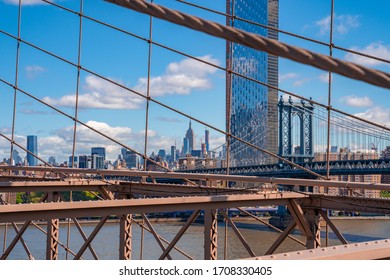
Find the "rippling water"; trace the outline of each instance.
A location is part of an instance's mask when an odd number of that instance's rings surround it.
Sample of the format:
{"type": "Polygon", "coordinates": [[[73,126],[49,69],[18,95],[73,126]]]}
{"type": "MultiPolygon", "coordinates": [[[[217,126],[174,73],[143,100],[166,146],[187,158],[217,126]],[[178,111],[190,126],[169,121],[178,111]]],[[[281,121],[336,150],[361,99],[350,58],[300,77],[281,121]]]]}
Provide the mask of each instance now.
{"type": "MultiPolygon", "coordinates": [[[[352,243],[379,239],[390,238],[390,219],[341,219],[332,221],[348,241],[352,243]]],[[[258,222],[257,221],[236,221],[236,224],[256,255],[263,255],[279,234],[258,222]]],[[[92,242],[93,247],[100,259],[118,259],[119,243],[119,224],[115,222],[108,222],[101,230],[92,242]]],[[[203,259],[203,225],[194,223],[187,231],[177,244],[177,246],[195,259],[203,259]]],[[[35,259],[45,259],[45,253],[46,239],[44,234],[34,226],[30,226],[23,236],[35,259]]],[[[233,259],[250,257],[246,250],[230,227],[228,233],[228,259],[233,259]]],[[[162,252],[153,235],[145,230],[144,235],[143,259],[157,259],[162,252]]],[[[163,223],[153,223],[156,232],[167,240],[172,240],[183,224],[178,222],[165,222],[163,223]]],[[[133,224],[133,259],[140,259],[141,230],[139,225],[133,224]]],[[[77,253],[78,249],[83,245],[83,240],[76,227],[72,225],[70,229],[70,247],[72,251],[77,253]]],[[[218,223],[218,258],[223,260],[225,232],[224,223],[218,223]]],[[[284,252],[304,249],[303,246],[290,239],[286,239],[276,252],[284,252]]],[[[28,259],[20,241],[7,259],[28,259]]],[[[60,226],[60,242],[67,244],[67,223],[60,226]]],[[[87,236],[94,230],[96,224],[85,223],[81,224],[87,236]]],[[[338,245],[341,244],[329,228],[329,245],[338,245]]],[[[8,225],[7,236],[7,245],[11,242],[16,232],[8,225]]],[[[0,226],[0,249],[3,250],[3,237],[5,230],[5,226],[0,226]]],[[[188,259],[173,249],[171,255],[173,259],[188,259]]],[[[59,259],[65,259],[65,250],[59,246],[59,259]]],[[[83,256],[83,259],[93,259],[92,255],[88,249],[83,256]]],[[[292,234],[304,242],[304,238],[296,229],[292,234]]],[[[325,245],[325,231],[322,231],[322,244],[325,245]]],[[[41,226],[46,230],[45,225],[41,226]]],[[[74,258],[69,254],[70,259],[74,258]]]]}

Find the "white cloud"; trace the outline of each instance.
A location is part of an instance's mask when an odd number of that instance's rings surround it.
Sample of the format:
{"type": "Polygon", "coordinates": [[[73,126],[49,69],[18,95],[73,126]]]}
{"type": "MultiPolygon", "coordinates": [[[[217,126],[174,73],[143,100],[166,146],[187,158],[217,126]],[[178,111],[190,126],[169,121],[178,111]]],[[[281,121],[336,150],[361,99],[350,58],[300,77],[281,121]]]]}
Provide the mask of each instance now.
{"type": "Polygon", "coordinates": [[[372,101],[368,96],[360,97],[354,95],[350,95],[352,96],[346,96],[341,98],[340,101],[344,104],[353,107],[361,107],[359,108],[365,107],[369,107],[373,105],[373,103],[372,101]]]}
{"type": "Polygon", "coordinates": [[[282,82],[286,80],[297,78],[299,75],[296,73],[290,72],[285,74],[279,75],[279,82],[282,82]]]}
{"type": "Polygon", "coordinates": [[[390,126],[390,108],[385,108],[378,106],[376,107],[370,108],[364,112],[355,114],[355,116],[362,118],[366,120],[374,122],[383,125],[390,126]]]}
{"type": "MultiPolygon", "coordinates": [[[[46,3],[41,0],[22,0],[22,5],[31,5],[48,4],[46,3]]],[[[3,0],[4,3],[10,4],[19,5],[19,0],[3,0]]],[[[55,1],[51,1],[49,2],[53,2],[55,1]]]]}
{"type": "Polygon", "coordinates": [[[309,78],[305,78],[303,79],[302,79],[294,81],[293,86],[295,87],[299,87],[308,82],[309,81],[311,80],[309,78]]]}
{"type": "Polygon", "coordinates": [[[45,68],[42,67],[37,65],[29,65],[25,67],[26,74],[28,79],[33,79],[35,78],[43,72],[45,71],[45,68]]]}
{"type": "MultiPolygon", "coordinates": [[[[162,76],[151,77],[150,84],[150,90],[151,96],[162,96],[172,94],[190,94],[192,90],[204,90],[212,87],[209,75],[217,71],[215,68],[203,63],[190,59],[181,60],[183,61],[170,63],[167,67],[165,72],[162,76]]],[[[145,99],[123,88],[103,79],[93,76],[87,76],[85,79],[84,92],[78,95],[79,108],[112,109],[137,109],[141,107],[145,99]]],[[[54,106],[75,107],[75,94],[62,96],[58,99],[50,97],[44,97],[42,100],[54,106]]],[[[139,93],[146,94],[147,78],[140,78],[133,89],[139,93]]],[[[210,56],[199,57],[199,58],[218,65],[218,61],[210,56]]],[[[124,81],[110,79],[121,85],[125,85],[124,81]]],[[[130,88],[127,84],[126,87],[130,88]]]]}
{"type": "Polygon", "coordinates": [[[323,73],[318,76],[318,78],[320,81],[325,83],[329,83],[329,72],[325,72],[323,73]]]}
{"type": "MultiPolygon", "coordinates": [[[[150,82],[150,96],[161,96],[173,94],[187,95],[193,90],[205,90],[212,87],[210,80],[208,76],[216,72],[217,69],[211,66],[193,59],[188,58],[178,62],[170,63],[167,67],[164,74],[160,76],[151,77],[150,82]]],[[[139,79],[137,84],[134,89],[139,92],[146,94],[147,78],[144,77],[139,79]]],[[[215,59],[209,55],[198,58],[217,65],[220,63],[215,59]]]]}
{"type": "MultiPolygon", "coordinates": [[[[111,109],[138,109],[144,101],[142,98],[110,82],[94,76],[87,76],[85,80],[84,90],[87,92],[79,94],[79,108],[111,109]]],[[[76,96],[74,94],[62,96],[60,99],[56,99],[49,97],[44,97],[43,101],[55,106],[74,107],[75,105],[76,96]]],[[[124,83],[121,81],[114,81],[120,84],[124,83]]]]}
{"type": "MultiPolygon", "coordinates": [[[[356,28],[360,26],[360,17],[357,15],[338,15],[334,14],[334,21],[333,26],[334,32],[340,34],[344,34],[348,33],[351,29],[356,28]]],[[[330,31],[331,16],[329,14],[328,16],[320,20],[315,23],[320,29],[320,34],[323,35],[329,33],[330,31]]]]}
{"type": "MultiPolygon", "coordinates": [[[[380,42],[374,42],[363,48],[356,47],[352,47],[349,49],[359,52],[363,53],[388,60],[390,60],[390,45],[384,45],[380,42]]],[[[369,66],[373,66],[382,64],[386,64],[384,62],[351,53],[347,53],[345,57],[346,60],[359,64],[369,66]]]]}

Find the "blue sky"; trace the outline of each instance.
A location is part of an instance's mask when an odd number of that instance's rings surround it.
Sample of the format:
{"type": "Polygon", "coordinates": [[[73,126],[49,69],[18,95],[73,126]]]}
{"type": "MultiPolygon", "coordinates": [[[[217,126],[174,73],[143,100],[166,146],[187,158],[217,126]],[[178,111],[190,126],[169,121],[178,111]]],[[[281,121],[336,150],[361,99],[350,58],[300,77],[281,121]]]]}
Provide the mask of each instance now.
{"type": "MultiPolygon", "coordinates": [[[[157,100],[220,128],[225,130],[225,73],[219,70],[157,46],[153,46],[151,64],[151,94],[157,100]]],[[[143,99],[85,71],[81,71],[79,91],[79,119],[143,153],[145,125],[145,103],[143,99]]],[[[81,58],[81,66],[141,93],[145,93],[147,73],[148,43],[84,19],[81,58]]],[[[366,1],[336,0],[334,44],[349,49],[354,49],[390,60],[390,20],[388,16],[390,1],[379,0],[369,6],[366,1]]],[[[77,68],[23,44],[20,49],[19,74],[18,87],[74,116],[74,97],[76,90],[77,68]]],[[[77,64],[79,17],[55,7],[33,0],[23,0],[21,34],[23,39],[77,64]]],[[[46,160],[51,155],[56,155],[58,160],[66,160],[72,149],[73,121],[18,92],[15,128],[16,141],[25,146],[26,135],[33,134],[38,135],[40,157],[46,160]]],[[[387,90],[339,76],[334,74],[332,89],[332,106],[382,124],[390,125],[390,105],[387,90]]],[[[318,0],[279,0],[279,28],[325,42],[329,42],[329,31],[330,1],[318,0]]],[[[225,41],[156,19],[153,19],[153,41],[221,66],[225,66],[225,41]]],[[[328,95],[327,73],[320,70],[283,59],[279,59],[279,88],[325,103],[328,95]]],[[[148,154],[161,148],[169,149],[174,143],[180,148],[188,125],[188,119],[155,104],[150,104],[148,154]]],[[[149,17],[103,1],[85,0],[84,11],[86,15],[119,27],[144,38],[149,37],[149,17]]],[[[10,83],[15,83],[16,41],[0,32],[0,78],[10,83]]],[[[103,145],[107,147],[110,159],[115,159],[121,147],[82,127],[78,127],[76,155],[89,153],[91,146],[103,145]]],[[[13,89],[0,81],[0,132],[9,136],[12,124],[13,89]]],[[[17,0],[1,0],[0,5],[0,29],[17,37],[17,0]]],[[[153,2],[224,24],[224,17],[171,0],[160,0],[153,2]]],[[[334,49],[334,56],[388,72],[390,65],[355,56],[334,49]]],[[[328,55],[330,48],[281,34],[279,40],[328,55]]],[[[225,1],[194,0],[191,2],[224,12],[225,1]]],[[[197,149],[204,138],[204,126],[193,122],[197,149]]],[[[75,11],[79,9],[79,0],[59,0],[53,2],[75,11]]],[[[224,136],[211,130],[211,149],[224,142],[224,136]]],[[[9,157],[9,143],[0,138],[0,158],[9,157]]]]}

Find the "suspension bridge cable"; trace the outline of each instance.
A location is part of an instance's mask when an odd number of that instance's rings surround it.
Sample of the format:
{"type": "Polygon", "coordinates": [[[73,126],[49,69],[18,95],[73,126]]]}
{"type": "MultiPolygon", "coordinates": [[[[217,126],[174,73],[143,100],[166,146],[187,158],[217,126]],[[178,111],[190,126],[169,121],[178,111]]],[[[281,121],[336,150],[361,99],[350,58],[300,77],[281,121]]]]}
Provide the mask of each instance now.
{"type": "MultiPolygon", "coordinates": [[[[232,15],[213,9],[197,4],[188,1],[180,0],[175,0],[178,2],[191,6],[216,14],[236,20],[237,20],[257,26],[261,27],[281,33],[287,35],[297,38],[312,42],[317,44],[330,47],[329,43],[321,41],[308,37],[297,34],[290,32],[268,25],[263,24],[233,15],[232,15]]],[[[332,42],[332,48],[341,50],[347,52],[362,56],[379,61],[385,62],[386,63],[390,63],[390,60],[376,56],[360,52],[350,49],[335,45],[332,42]]]]}
{"type": "Polygon", "coordinates": [[[222,25],[215,22],[209,21],[158,5],[146,2],[142,0],[104,0],[145,14],[146,14],[184,26],[217,37],[237,43],[281,57],[283,57],[297,62],[313,66],[320,69],[337,73],[343,76],[362,81],[385,88],[390,88],[390,74],[377,70],[372,69],[353,63],[348,62],[312,52],[308,50],[288,45],[281,42],[231,27],[222,25]]]}
{"type": "MultiPolygon", "coordinates": [[[[390,128],[364,119],[335,108],[327,106],[323,104],[296,94],[257,80],[253,78],[249,77],[226,68],[194,56],[188,54],[172,48],[154,41],[150,42],[151,43],[162,48],[206,64],[221,70],[238,76],[267,87],[292,96],[306,101],[319,106],[347,116],[348,117],[376,126],[385,130],[390,131],[390,128]]],[[[86,15],[81,15],[85,18],[102,25],[133,37],[144,41],[145,42],[149,43],[148,39],[143,37],[127,31],[106,23],[93,18],[86,15]]],[[[74,11],[62,6],[46,0],[41,0],[48,4],[52,5],[56,7],[75,14],[79,14],[74,11]]],[[[57,56],[37,47],[30,43],[23,40],[20,41],[30,46],[62,60],[69,63],[69,62],[57,56]]],[[[0,32],[13,38],[16,39],[14,36],[0,29],[0,32]]]]}
{"type": "MultiPolygon", "coordinates": [[[[93,73],[93,72],[89,71],[88,70],[83,68],[83,70],[84,70],[90,73],[93,73]]],[[[49,53],[47,51],[44,50],[44,52],[49,53]]],[[[105,78],[106,80],[109,80],[109,79],[105,78]]],[[[193,118],[194,120],[197,120],[193,118]]],[[[62,59],[63,61],[64,59],[62,59]]],[[[96,73],[94,73],[96,75],[96,73]]],[[[156,102],[155,100],[154,102],[156,102]]],[[[29,44],[32,45],[32,44],[29,44]]],[[[161,105],[161,103],[160,104],[161,105]]],[[[101,76],[100,76],[101,77],[101,76]]],[[[103,77],[104,78],[104,77],[103,77]]],[[[111,82],[112,82],[112,81],[111,82]]],[[[121,85],[120,85],[121,86],[121,85]]],[[[123,87],[123,86],[122,86],[123,87]]],[[[134,91],[133,91],[134,92],[134,91]]],[[[166,107],[166,106],[165,106],[166,107]]]]}

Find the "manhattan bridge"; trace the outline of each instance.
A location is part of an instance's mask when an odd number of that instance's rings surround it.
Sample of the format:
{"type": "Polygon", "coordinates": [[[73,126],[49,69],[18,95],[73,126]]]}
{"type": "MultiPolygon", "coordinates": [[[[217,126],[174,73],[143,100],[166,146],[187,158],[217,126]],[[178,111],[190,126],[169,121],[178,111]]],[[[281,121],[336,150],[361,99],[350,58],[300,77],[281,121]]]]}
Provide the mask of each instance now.
{"type": "MultiPolygon", "coordinates": [[[[203,222],[202,243],[198,246],[206,260],[237,258],[227,254],[229,235],[234,235],[246,250],[248,259],[390,259],[390,243],[387,239],[370,242],[350,244],[328,216],[331,211],[357,212],[378,215],[390,215],[390,201],[381,195],[390,192],[390,182],[387,177],[390,171],[390,127],[343,111],[332,105],[332,79],[333,73],[374,87],[390,89],[390,74],[335,58],[333,52],[340,51],[390,64],[389,60],[339,46],[333,43],[333,15],[330,21],[330,37],[328,42],[320,41],[271,26],[262,26],[270,31],[327,48],[326,55],[241,30],[234,27],[190,15],[199,10],[228,19],[255,25],[261,24],[187,1],[178,0],[186,13],[150,1],[136,0],[102,0],[109,10],[114,7],[120,16],[135,17],[147,17],[147,26],[135,26],[143,32],[130,32],[126,28],[109,23],[110,19],[84,12],[85,0],[76,1],[79,5],[70,7],[60,2],[42,0],[48,9],[65,17],[73,17],[77,27],[76,60],[51,50],[52,42],[48,45],[35,44],[32,36],[21,32],[25,8],[22,0],[14,8],[18,15],[12,32],[0,26],[1,39],[16,46],[13,52],[5,55],[14,57],[13,78],[0,76],[0,97],[10,93],[14,100],[6,104],[1,100],[1,107],[12,110],[12,125],[9,131],[0,131],[1,141],[8,142],[11,160],[16,148],[38,160],[38,166],[19,166],[3,163],[0,172],[0,222],[4,227],[1,259],[11,258],[16,245],[21,244],[27,259],[35,259],[24,236],[28,231],[39,229],[47,240],[40,245],[46,252],[46,259],[55,260],[66,254],[66,259],[82,259],[86,251],[90,251],[94,259],[99,259],[99,253],[94,250],[93,241],[108,221],[113,218],[118,219],[119,233],[108,241],[119,243],[118,259],[127,260],[135,258],[133,227],[140,227],[143,233],[152,235],[160,252],[159,259],[171,259],[174,251],[189,259],[194,258],[179,247],[178,243],[195,221],[201,218],[203,222]],[[259,138],[266,139],[273,127],[254,133],[245,131],[235,134],[202,118],[201,114],[194,117],[191,110],[176,108],[151,93],[153,78],[151,74],[152,60],[164,59],[164,55],[152,56],[156,48],[208,66],[229,76],[236,76],[274,91],[280,96],[276,101],[277,139],[277,149],[257,145],[259,138]],[[73,161],[79,144],[77,134],[83,131],[133,152],[156,168],[148,171],[145,163],[142,170],[114,169],[83,169],[72,167],[53,166],[19,142],[16,129],[19,120],[18,99],[36,103],[72,123],[71,138],[73,161]],[[241,45],[277,57],[313,67],[328,72],[328,96],[321,102],[258,80],[234,69],[197,56],[172,45],[175,38],[159,41],[161,29],[154,26],[156,20],[186,27],[188,32],[207,33],[208,38],[241,45]],[[220,167],[173,170],[147,155],[151,116],[157,107],[198,124],[224,137],[224,162],[220,167]],[[136,148],[79,117],[86,113],[78,106],[82,102],[80,77],[85,74],[98,78],[145,104],[144,149],[136,148]],[[82,54],[93,50],[93,46],[82,43],[87,34],[86,27],[92,24],[143,44],[148,75],[145,81],[145,92],[113,79],[111,73],[84,65],[82,54]],[[75,80],[76,90],[73,111],[55,105],[50,98],[37,93],[48,88],[26,88],[20,83],[21,61],[27,56],[39,58],[48,57],[56,63],[69,67],[77,73],[75,80]],[[279,233],[279,237],[263,252],[255,252],[228,212],[233,209],[279,233]],[[158,233],[150,219],[152,214],[185,211],[190,213],[177,233],[169,240],[158,233]],[[276,227],[267,220],[253,214],[246,209],[269,206],[277,207],[291,217],[283,227],[276,227]],[[76,248],[68,245],[73,237],[59,225],[76,226],[83,241],[82,245],[76,248]],[[17,192],[27,197],[32,193],[43,193],[38,203],[10,203],[17,192]],[[236,160],[238,154],[246,150],[255,151],[264,156],[262,162],[236,160]],[[301,251],[288,253],[278,250],[287,238],[301,245],[301,251]],[[332,230],[340,245],[330,247],[320,233],[324,228],[332,230]],[[87,216],[96,218],[96,228],[88,235],[84,232],[82,222],[87,216]],[[73,201],[72,196],[74,192],[89,192],[95,199],[88,201],[73,201]],[[218,231],[218,220],[225,222],[225,232],[218,231]],[[298,239],[291,235],[296,228],[303,238],[298,239]],[[59,234],[67,234],[67,244],[60,241],[59,234]],[[224,244],[218,241],[224,234],[224,244]],[[222,247],[223,257],[217,253],[222,247]],[[240,148],[232,149],[238,142],[240,148]]],[[[328,7],[332,16],[335,1],[331,0],[328,7]]],[[[140,248],[147,247],[142,237],[140,248]]]]}

